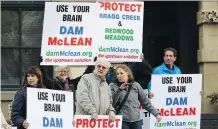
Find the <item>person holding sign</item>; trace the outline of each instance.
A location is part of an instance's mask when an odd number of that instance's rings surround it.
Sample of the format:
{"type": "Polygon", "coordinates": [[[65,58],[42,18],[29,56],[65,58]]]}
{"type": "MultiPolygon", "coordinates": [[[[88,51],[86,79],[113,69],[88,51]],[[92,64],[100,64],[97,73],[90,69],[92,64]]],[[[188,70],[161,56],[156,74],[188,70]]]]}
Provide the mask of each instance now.
{"type": "Polygon", "coordinates": [[[27,112],[26,105],[27,107],[26,101],[27,87],[38,88],[45,88],[45,86],[43,84],[42,78],[42,74],[39,68],[35,66],[30,66],[27,70],[27,71],[25,75],[22,88],[16,92],[12,105],[12,107],[11,118],[14,125],[17,126],[17,129],[27,129],[29,125],[29,124],[26,119],[26,110],[27,112]]]}
{"type": "Polygon", "coordinates": [[[111,90],[106,81],[105,76],[107,74],[108,70],[110,67],[110,63],[107,61],[103,59],[99,59],[96,61],[95,68],[93,72],[93,73],[83,75],[78,84],[77,93],[77,98],[76,115],[91,115],[91,116],[93,120],[97,120],[98,119],[98,115],[109,115],[109,119],[110,121],[114,121],[116,116],[114,108],[112,107],[112,103],[111,90]]]}
{"type": "MultiPolygon", "coordinates": [[[[169,48],[171,47],[164,49],[164,57],[163,55],[164,62],[163,64],[157,67],[153,70],[152,74],[182,74],[182,73],[179,67],[178,67],[173,63],[176,61],[177,55],[177,51],[173,48],[169,48]]],[[[151,80],[148,85],[149,98],[151,98],[155,95],[151,92],[151,80]]]]}
{"type": "Polygon", "coordinates": [[[144,109],[145,109],[155,116],[157,120],[157,122],[161,122],[161,117],[159,112],[153,106],[145,94],[143,89],[140,85],[140,84],[135,81],[132,72],[128,66],[124,64],[120,64],[122,65],[118,65],[116,69],[117,79],[114,84],[113,82],[109,85],[111,88],[113,101],[113,105],[116,109],[116,113],[123,116],[122,129],[141,129],[142,125],[140,121],[140,111],[138,102],[140,102],[144,109]]]}

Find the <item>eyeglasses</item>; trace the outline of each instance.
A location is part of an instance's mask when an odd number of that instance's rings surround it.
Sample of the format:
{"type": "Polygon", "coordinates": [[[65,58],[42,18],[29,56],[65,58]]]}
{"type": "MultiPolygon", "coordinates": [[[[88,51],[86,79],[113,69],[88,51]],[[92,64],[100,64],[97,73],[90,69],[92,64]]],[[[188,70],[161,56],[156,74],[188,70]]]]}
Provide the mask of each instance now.
{"type": "Polygon", "coordinates": [[[100,69],[101,68],[105,70],[106,69],[108,69],[106,67],[101,65],[97,65],[98,68],[100,69]]]}

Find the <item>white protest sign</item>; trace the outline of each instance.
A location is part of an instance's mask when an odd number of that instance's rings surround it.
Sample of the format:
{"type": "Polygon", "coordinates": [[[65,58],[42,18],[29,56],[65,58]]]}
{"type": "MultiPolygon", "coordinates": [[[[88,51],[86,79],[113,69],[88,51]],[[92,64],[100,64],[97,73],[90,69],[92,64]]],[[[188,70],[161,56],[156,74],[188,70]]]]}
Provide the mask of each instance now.
{"type": "MultiPolygon", "coordinates": [[[[142,128],[143,129],[149,129],[150,127],[150,113],[142,107],[141,103],[139,106],[140,112],[140,117],[143,123],[142,128]]],[[[144,89],[144,93],[145,93],[147,97],[148,95],[148,90],[146,89],[144,89]]]]}
{"type": "Polygon", "coordinates": [[[73,120],[73,113],[74,115],[73,108],[73,92],[62,91],[36,88],[27,88],[27,120],[30,124],[29,128],[27,129],[45,129],[43,128],[49,129],[53,129],[60,128],[69,129],[73,128],[72,122],[73,120]]]}
{"type": "Polygon", "coordinates": [[[89,115],[75,115],[75,124],[74,128],[77,129],[121,129],[122,127],[122,116],[120,115],[116,115],[116,118],[114,122],[109,122],[109,116],[107,115],[100,115],[98,116],[98,120],[96,121],[91,120],[91,116],[89,115]]]}
{"type": "Polygon", "coordinates": [[[156,121],[155,117],[151,116],[150,125],[150,129],[200,129],[200,125],[201,105],[201,93],[200,93],[202,89],[202,74],[176,74],[174,75],[152,75],[152,91],[154,92],[154,96],[152,99],[152,103],[160,112],[162,116],[162,121],[158,123],[156,121]]]}
{"type": "Polygon", "coordinates": [[[44,19],[43,30],[41,50],[41,56],[43,57],[43,61],[40,65],[89,65],[93,64],[93,61],[96,54],[97,48],[95,45],[96,43],[96,38],[95,38],[98,34],[98,29],[96,21],[97,17],[97,12],[101,8],[95,3],[90,3],[68,2],[46,2],[45,4],[44,19]]]}
{"type": "Polygon", "coordinates": [[[142,52],[142,48],[143,26],[143,13],[144,3],[142,2],[104,2],[100,1],[102,2],[97,2],[101,9],[99,13],[98,14],[98,25],[100,29],[98,35],[98,40],[99,44],[98,51],[98,58],[104,58],[112,62],[141,62],[140,55],[142,52]]]}

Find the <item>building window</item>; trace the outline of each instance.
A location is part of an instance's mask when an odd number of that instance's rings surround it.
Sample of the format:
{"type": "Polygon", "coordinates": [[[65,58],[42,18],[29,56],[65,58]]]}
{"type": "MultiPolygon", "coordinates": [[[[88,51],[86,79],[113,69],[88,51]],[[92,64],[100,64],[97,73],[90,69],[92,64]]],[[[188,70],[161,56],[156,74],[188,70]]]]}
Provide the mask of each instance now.
{"type": "Polygon", "coordinates": [[[1,37],[1,56],[2,60],[1,69],[1,86],[2,90],[16,90],[21,87],[21,86],[25,72],[28,66],[35,65],[37,65],[40,54],[42,34],[43,25],[44,11],[43,9],[39,10],[28,10],[22,9],[18,8],[20,9],[3,9],[1,12],[1,16],[2,22],[1,26],[2,30],[1,37]]]}

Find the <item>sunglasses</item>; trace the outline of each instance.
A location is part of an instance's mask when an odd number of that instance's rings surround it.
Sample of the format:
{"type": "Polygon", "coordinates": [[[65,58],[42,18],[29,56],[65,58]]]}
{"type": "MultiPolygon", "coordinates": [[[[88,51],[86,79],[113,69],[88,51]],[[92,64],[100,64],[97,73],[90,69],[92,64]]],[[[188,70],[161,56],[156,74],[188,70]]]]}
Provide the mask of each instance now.
{"type": "Polygon", "coordinates": [[[100,69],[101,68],[105,70],[106,69],[108,69],[106,67],[101,65],[97,65],[98,68],[100,69]]]}

